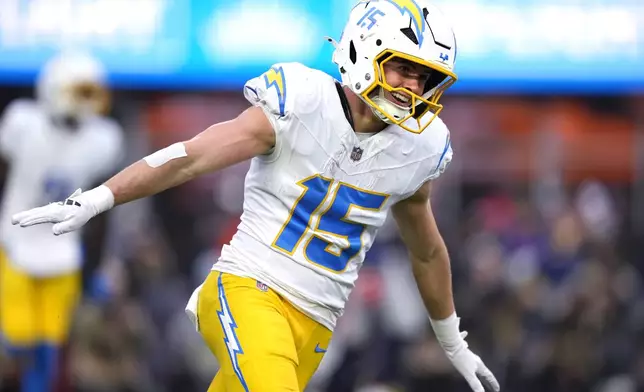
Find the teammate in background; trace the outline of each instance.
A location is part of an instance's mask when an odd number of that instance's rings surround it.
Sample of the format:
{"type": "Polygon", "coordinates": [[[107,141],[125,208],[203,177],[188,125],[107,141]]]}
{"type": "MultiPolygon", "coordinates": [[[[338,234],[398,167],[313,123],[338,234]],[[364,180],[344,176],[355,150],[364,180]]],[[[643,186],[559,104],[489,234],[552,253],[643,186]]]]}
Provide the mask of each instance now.
{"type": "Polygon", "coordinates": [[[91,218],[117,205],[160,192],[210,172],[253,158],[245,183],[244,209],[237,233],[213,266],[213,271],[191,297],[186,310],[222,366],[208,391],[302,391],[321,360],[365,256],[390,210],[393,214],[409,252],[415,278],[437,338],[451,361],[475,392],[484,392],[482,381],[498,392],[499,384],[477,355],[469,350],[453,305],[449,256],[428,203],[433,181],[443,172],[452,158],[449,130],[439,118],[441,94],[457,80],[453,70],[457,44],[451,26],[429,0],[374,0],[361,2],[354,7],[339,43],[329,39],[335,46],[333,60],[340,69],[341,83],[324,73],[297,63],[276,64],[266,73],[247,82],[243,92],[253,106],[231,121],[215,124],[191,140],[172,145],[138,161],[98,187],[83,193],[77,192],[62,202],[15,214],[11,221],[23,227],[52,222],[55,236],[79,229],[91,218]]]}
{"type": "Polygon", "coordinates": [[[118,124],[105,116],[111,102],[104,69],[100,63],[89,55],[78,52],[60,54],[49,61],[43,68],[37,80],[35,100],[20,99],[11,103],[4,112],[0,126],[0,151],[8,169],[0,210],[0,239],[1,243],[0,266],[0,332],[8,350],[15,359],[21,375],[21,389],[25,392],[47,392],[52,390],[57,374],[58,351],[67,338],[74,310],[81,293],[81,271],[84,258],[91,257],[88,263],[93,265],[100,256],[100,250],[93,247],[82,249],[81,232],[75,232],[67,236],[53,237],[47,227],[39,226],[23,229],[10,225],[10,216],[17,210],[22,210],[63,199],[77,188],[99,184],[115,172],[120,161],[123,149],[122,131],[118,124]]]}

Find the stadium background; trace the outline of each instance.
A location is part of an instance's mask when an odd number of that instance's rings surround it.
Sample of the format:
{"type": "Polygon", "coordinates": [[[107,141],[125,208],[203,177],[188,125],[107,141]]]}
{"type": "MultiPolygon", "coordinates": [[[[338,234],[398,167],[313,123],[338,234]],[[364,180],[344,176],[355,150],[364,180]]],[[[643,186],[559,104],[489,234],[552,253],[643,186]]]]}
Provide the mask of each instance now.
{"type": "MultiPolygon", "coordinates": [[[[471,347],[482,356],[507,392],[644,392],[644,184],[644,6],[640,0],[443,0],[437,1],[454,24],[459,44],[456,70],[461,80],[445,95],[443,118],[452,131],[455,160],[437,185],[433,205],[452,257],[456,304],[471,347]]],[[[125,165],[165,145],[193,136],[212,123],[229,119],[248,106],[239,89],[245,80],[263,72],[274,62],[299,61],[337,76],[324,35],[338,38],[352,1],[240,0],[0,0],[0,110],[16,97],[33,96],[32,81],[41,64],[60,47],[85,47],[107,64],[114,89],[114,115],[124,126],[128,141],[125,165]]],[[[71,342],[65,353],[66,369],[59,391],[203,391],[218,366],[183,314],[184,304],[234,230],[240,213],[245,163],[110,212],[109,237],[100,264],[102,281],[91,284],[77,316],[71,342]]],[[[311,391],[381,391],[385,384],[407,391],[468,391],[435,342],[409,272],[405,253],[392,225],[386,226],[368,256],[359,281],[311,391]]],[[[6,389],[14,374],[0,352],[0,376],[6,389]]]]}

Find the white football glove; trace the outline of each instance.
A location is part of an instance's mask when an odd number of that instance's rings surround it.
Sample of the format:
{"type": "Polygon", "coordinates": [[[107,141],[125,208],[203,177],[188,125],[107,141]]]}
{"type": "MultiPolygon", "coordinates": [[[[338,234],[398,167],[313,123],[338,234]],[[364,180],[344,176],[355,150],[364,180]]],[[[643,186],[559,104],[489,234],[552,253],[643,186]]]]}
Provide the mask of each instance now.
{"type": "Polygon", "coordinates": [[[444,350],[448,358],[457,370],[465,379],[474,392],[484,392],[486,391],[479,377],[487,384],[488,388],[495,392],[500,391],[500,386],[494,375],[485,365],[479,356],[473,353],[469,348],[465,339],[467,332],[459,332],[459,318],[454,314],[447,319],[436,321],[432,320],[432,325],[441,346],[444,350]]]}
{"type": "Polygon", "coordinates": [[[63,201],[53,203],[40,207],[17,213],[12,216],[12,224],[24,227],[46,223],[54,223],[52,229],[53,235],[59,235],[77,230],[87,223],[90,219],[104,211],[110,209],[114,203],[114,198],[110,189],[103,185],[83,193],[80,188],[63,201]]]}

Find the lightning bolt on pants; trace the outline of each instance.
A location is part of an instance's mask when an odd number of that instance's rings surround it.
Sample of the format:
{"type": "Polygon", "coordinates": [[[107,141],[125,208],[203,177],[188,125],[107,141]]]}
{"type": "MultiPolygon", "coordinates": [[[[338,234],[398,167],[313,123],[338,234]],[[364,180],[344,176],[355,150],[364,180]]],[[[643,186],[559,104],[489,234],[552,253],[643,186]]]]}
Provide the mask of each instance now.
{"type": "Polygon", "coordinates": [[[235,392],[239,391],[270,392],[302,391],[317,368],[331,339],[332,332],[328,329],[302,313],[272,290],[260,284],[256,280],[213,271],[206,280],[199,294],[198,307],[199,330],[207,344],[218,360],[220,369],[207,392],[235,392]]]}

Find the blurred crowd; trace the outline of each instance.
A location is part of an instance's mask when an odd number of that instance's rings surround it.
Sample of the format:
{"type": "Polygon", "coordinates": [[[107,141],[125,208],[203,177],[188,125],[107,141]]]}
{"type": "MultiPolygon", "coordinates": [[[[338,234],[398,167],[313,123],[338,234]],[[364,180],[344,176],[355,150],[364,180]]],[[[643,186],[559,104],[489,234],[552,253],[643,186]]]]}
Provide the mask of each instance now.
{"type": "MultiPolygon", "coordinates": [[[[470,346],[484,358],[506,392],[644,392],[644,262],[642,222],[636,219],[638,181],[634,144],[638,126],[631,112],[620,106],[597,109],[597,102],[581,99],[562,102],[505,99],[483,101],[475,97],[446,100],[445,119],[454,137],[454,162],[437,184],[432,205],[451,254],[456,305],[470,346]],[[586,150],[606,148],[604,155],[579,156],[574,147],[595,137],[598,141],[586,150]],[[584,122],[598,124],[598,130],[588,129],[584,122]]],[[[190,293],[207,274],[222,245],[233,235],[241,209],[245,163],[155,196],[110,211],[110,233],[97,278],[90,283],[77,314],[71,341],[64,353],[66,370],[58,390],[90,392],[205,391],[218,365],[183,312],[190,293]]],[[[309,391],[469,391],[467,384],[457,375],[436,342],[412,278],[407,256],[391,221],[382,230],[367,259],[325,359],[309,387],[309,391]]],[[[141,93],[119,92],[115,115],[125,126],[128,139],[127,164],[150,151],[193,135],[208,124],[232,117],[246,105],[239,94],[145,96],[141,93]]],[[[0,371],[9,390],[12,371],[0,356],[0,371]]]]}

